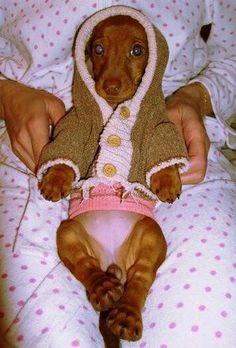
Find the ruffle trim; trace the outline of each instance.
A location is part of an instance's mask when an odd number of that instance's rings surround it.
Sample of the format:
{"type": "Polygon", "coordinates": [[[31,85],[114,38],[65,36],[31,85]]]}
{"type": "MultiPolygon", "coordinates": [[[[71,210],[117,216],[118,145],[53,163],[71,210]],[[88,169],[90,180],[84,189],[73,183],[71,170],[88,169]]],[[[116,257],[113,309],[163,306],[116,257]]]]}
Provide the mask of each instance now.
{"type": "Polygon", "coordinates": [[[151,176],[154,174],[162,170],[163,169],[177,164],[179,169],[180,174],[181,174],[187,171],[189,167],[189,162],[187,158],[183,157],[179,158],[173,158],[167,161],[161,163],[157,165],[152,167],[152,168],[146,175],[146,183],[150,188],[151,176]]]}
{"type": "Polygon", "coordinates": [[[78,166],[77,167],[73,161],[59,158],[55,160],[49,161],[43,164],[38,170],[36,175],[39,182],[41,181],[43,177],[46,173],[48,169],[56,165],[60,164],[64,164],[72,168],[75,174],[75,179],[73,183],[73,188],[76,187],[76,186],[80,179],[80,172],[78,166]]]}
{"type": "MultiPolygon", "coordinates": [[[[121,185],[123,189],[123,192],[121,196],[121,199],[126,197],[126,195],[132,195],[137,196],[137,193],[138,194],[144,198],[155,201],[159,200],[157,199],[159,198],[143,185],[139,183],[130,183],[126,181],[122,180],[123,181],[119,181],[119,185],[121,185]]],[[[77,186],[76,185],[76,189],[78,189],[81,191],[83,199],[87,199],[89,198],[90,190],[94,187],[100,184],[108,185],[109,187],[114,189],[116,192],[116,188],[117,182],[113,182],[108,179],[104,178],[94,177],[92,177],[86,180],[81,180],[77,186]]]]}

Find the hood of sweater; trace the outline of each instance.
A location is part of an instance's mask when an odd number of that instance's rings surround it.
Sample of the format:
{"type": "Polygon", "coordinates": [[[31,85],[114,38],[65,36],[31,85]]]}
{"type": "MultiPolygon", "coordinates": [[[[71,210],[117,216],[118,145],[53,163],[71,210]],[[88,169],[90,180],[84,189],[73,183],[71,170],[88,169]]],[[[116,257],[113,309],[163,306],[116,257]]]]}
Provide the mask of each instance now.
{"type": "MultiPolygon", "coordinates": [[[[85,21],[79,29],[75,42],[74,56],[76,64],[76,69],[74,83],[74,103],[75,107],[81,107],[81,102],[85,103],[83,96],[78,95],[78,87],[83,86],[87,91],[89,99],[88,101],[90,106],[95,101],[99,107],[105,125],[113,112],[113,110],[106,100],[98,95],[95,89],[95,82],[87,69],[86,60],[86,47],[95,27],[102,21],[110,17],[120,15],[129,16],[136,20],[144,27],[147,37],[148,43],[149,57],[145,72],[138,88],[134,96],[128,101],[124,103],[129,108],[138,112],[142,102],[146,104],[145,96],[150,103],[150,98],[156,107],[158,93],[163,98],[161,85],[163,76],[168,59],[168,47],[165,39],[159,30],[155,28],[147,17],[139,11],[126,6],[113,6],[96,13],[85,21]]],[[[120,109],[123,103],[119,105],[120,109]]]]}

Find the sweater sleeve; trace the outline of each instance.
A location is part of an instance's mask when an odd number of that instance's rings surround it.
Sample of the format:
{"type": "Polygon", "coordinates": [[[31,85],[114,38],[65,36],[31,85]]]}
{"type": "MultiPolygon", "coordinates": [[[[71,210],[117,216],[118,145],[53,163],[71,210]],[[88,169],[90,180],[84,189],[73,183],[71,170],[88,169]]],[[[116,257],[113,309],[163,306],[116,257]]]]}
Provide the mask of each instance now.
{"type": "Polygon", "coordinates": [[[75,109],[72,109],[57,125],[53,133],[53,137],[51,142],[45,146],[41,154],[37,175],[38,179],[41,180],[44,173],[52,166],[58,164],[65,164],[71,167],[75,173],[75,185],[81,179],[85,178],[95,158],[98,149],[99,137],[100,131],[98,125],[94,124],[90,118],[84,120],[77,115],[75,109]]]}
{"type": "Polygon", "coordinates": [[[186,147],[175,126],[171,122],[167,121],[161,123],[154,128],[150,141],[149,147],[147,155],[148,161],[148,165],[146,173],[146,183],[150,188],[150,181],[152,174],[157,172],[164,168],[177,164],[181,173],[186,171],[188,166],[187,153],[186,147]]]}

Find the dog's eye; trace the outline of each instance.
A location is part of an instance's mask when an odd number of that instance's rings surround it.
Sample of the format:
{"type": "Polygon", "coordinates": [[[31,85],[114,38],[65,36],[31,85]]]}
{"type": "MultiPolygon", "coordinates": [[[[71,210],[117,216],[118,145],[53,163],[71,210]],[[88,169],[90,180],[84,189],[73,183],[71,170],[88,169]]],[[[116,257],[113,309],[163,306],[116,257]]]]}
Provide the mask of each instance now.
{"type": "Polygon", "coordinates": [[[101,44],[97,44],[94,46],[94,50],[95,54],[100,56],[104,54],[104,49],[102,45],[101,44]]]}
{"type": "Polygon", "coordinates": [[[143,54],[143,47],[139,44],[135,44],[132,49],[131,51],[131,55],[137,57],[143,54]]]}

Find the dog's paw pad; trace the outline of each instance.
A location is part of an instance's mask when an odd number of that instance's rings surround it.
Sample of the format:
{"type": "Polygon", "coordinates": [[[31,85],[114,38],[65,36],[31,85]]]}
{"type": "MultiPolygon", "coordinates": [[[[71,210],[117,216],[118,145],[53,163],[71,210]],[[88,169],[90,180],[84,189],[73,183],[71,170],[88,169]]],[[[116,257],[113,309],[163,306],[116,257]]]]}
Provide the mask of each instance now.
{"type": "Polygon", "coordinates": [[[107,320],[107,325],[114,335],[118,336],[122,339],[130,341],[135,341],[140,339],[142,335],[142,330],[143,330],[141,317],[140,313],[129,306],[125,305],[120,305],[119,307],[112,310],[109,314],[107,320]]]}

